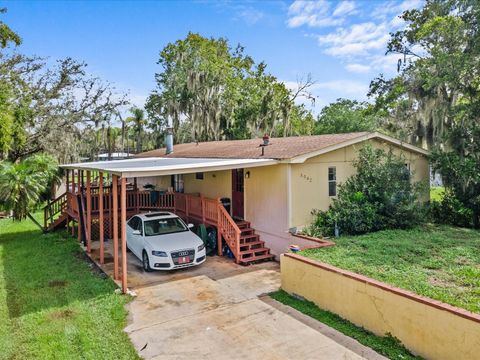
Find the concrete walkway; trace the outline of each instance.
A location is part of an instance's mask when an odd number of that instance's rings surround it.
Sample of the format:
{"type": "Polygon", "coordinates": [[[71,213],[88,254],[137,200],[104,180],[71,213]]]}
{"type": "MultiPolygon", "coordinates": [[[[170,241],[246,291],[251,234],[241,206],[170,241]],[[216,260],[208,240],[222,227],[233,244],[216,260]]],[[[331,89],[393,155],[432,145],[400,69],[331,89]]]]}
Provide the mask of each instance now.
{"type": "Polygon", "coordinates": [[[263,301],[259,296],[278,289],[280,285],[280,275],[278,270],[260,268],[256,270],[251,271],[214,280],[205,274],[135,289],[138,295],[136,299],[128,305],[129,315],[129,323],[125,330],[131,339],[139,354],[146,359],[253,359],[377,359],[381,357],[373,351],[342,335],[328,336],[307,321],[319,323],[311,319],[302,322],[302,316],[295,316],[269,301],[263,301]]]}

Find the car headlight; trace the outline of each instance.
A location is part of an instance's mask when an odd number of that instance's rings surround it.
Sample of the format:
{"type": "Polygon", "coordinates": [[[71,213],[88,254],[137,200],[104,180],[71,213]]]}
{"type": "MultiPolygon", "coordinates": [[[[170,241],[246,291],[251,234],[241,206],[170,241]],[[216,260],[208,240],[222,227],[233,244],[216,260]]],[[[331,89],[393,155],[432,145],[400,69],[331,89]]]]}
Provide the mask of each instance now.
{"type": "Polygon", "coordinates": [[[166,252],[162,251],[154,251],[156,250],[152,251],[152,255],[160,257],[166,257],[168,256],[166,252]]]}
{"type": "Polygon", "coordinates": [[[201,251],[204,250],[205,246],[206,245],[202,244],[198,246],[197,251],[201,251]]]}

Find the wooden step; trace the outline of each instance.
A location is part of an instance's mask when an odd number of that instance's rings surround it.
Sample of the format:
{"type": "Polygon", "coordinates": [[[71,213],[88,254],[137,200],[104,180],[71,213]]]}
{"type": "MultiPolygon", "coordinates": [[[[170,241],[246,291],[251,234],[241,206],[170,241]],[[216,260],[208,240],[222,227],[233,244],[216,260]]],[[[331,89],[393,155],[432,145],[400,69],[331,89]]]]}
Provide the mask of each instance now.
{"type": "Polygon", "coordinates": [[[235,220],[236,224],[240,229],[245,228],[251,227],[250,226],[250,222],[243,220],[235,220]]]}
{"type": "Polygon", "coordinates": [[[251,241],[253,242],[249,242],[242,244],[240,244],[240,250],[241,252],[250,250],[254,250],[256,246],[259,248],[264,247],[264,241],[251,241]]]}
{"type": "Polygon", "coordinates": [[[240,238],[240,244],[244,244],[255,241],[258,241],[260,237],[258,234],[248,234],[246,235],[241,235],[240,238]]]}
{"type": "Polygon", "coordinates": [[[262,248],[259,248],[243,251],[240,252],[240,256],[242,260],[253,256],[257,256],[264,255],[264,253],[268,254],[270,253],[270,249],[265,247],[260,247],[262,248]]]}
{"type": "Polygon", "coordinates": [[[48,226],[47,230],[50,231],[62,226],[65,225],[67,218],[67,214],[65,213],[63,213],[48,226]]]}
{"type": "Polygon", "coordinates": [[[262,255],[251,257],[244,259],[240,259],[240,264],[244,265],[248,265],[255,262],[266,260],[272,260],[274,259],[274,255],[272,254],[264,254],[266,255],[262,255]]]}
{"type": "Polygon", "coordinates": [[[255,229],[251,228],[247,227],[249,228],[243,228],[239,229],[241,230],[241,235],[252,234],[256,233],[255,232],[255,229]]]}

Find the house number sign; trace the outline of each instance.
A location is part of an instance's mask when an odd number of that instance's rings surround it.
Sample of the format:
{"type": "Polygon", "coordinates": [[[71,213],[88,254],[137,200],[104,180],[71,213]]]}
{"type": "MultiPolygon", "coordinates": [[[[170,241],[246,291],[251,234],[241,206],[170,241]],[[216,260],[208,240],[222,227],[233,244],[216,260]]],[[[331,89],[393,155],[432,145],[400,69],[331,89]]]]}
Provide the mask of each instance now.
{"type": "Polygon", "coordinates": [[[313,179],[311,179],[313,178],[303,173],[301,173],[300,176],[302,178],[309,182],[312,182],[313,179]]]}

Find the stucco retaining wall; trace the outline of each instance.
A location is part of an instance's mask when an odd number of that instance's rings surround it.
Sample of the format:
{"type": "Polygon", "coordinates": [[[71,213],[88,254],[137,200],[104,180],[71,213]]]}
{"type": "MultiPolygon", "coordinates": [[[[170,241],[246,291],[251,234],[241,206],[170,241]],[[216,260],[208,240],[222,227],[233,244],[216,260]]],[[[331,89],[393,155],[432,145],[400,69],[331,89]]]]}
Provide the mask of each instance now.
{"type": "Polygon", "coordinates": [[[322,308],[333,312],[350,321],[379,335],[391,334],[397,338],[412,352],[428,359],[480,359],[480,315],[469,312],[432,299],[426,298],[372,279],[294,254],[289,253],[281,256],[281,276],[282,288],[288,293],[298,295],[313,302],[322,308]]]}

